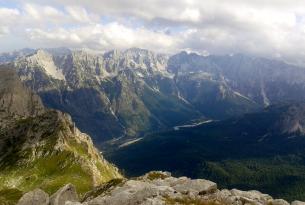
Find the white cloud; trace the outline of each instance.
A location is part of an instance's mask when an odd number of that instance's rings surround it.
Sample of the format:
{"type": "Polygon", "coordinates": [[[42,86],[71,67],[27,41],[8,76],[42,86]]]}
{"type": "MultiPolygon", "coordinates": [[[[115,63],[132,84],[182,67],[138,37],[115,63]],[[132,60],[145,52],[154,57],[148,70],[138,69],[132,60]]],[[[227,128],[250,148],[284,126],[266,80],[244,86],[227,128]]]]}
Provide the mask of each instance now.
{"type": "Polygon", "coordinates": [[[27,34],[31,40],[41,43],[47,44],[47,46],[63,46],[74,47],[78,48],[83,47],[92,49],[105,50],[109,50],[114,48],[123,49],[136,46],[144,48],[156,50],[160,51],[173,51],[177,48],[178,39],[174,37],[168,36],[167,34],[156,32],[150,31],[144,28],[139,28],[135,29],[129,28],[121,24],[117,23],[111,23],[104,25],[100,24],[90,25],[82,27],[69,29],[64,29],[62,28],[50,31],[46,31],[41,29],[28,29],[27,34]]]}
{"type": "Polygon", "coordinates": [[[43,16],[39,15],[42,13],[39,13],[40,8],[38,8],[33,5],[29,4],[26,4],[24,8],[24,10],[30,18],[32,18],[36,20],[38,20],[43,16]]]}
{"type": "Polygon", "coordinates": [[[182,12],[182,13],[180,17],[181,20],[189,21],[198,22],[200,19],[200,11],[198,9],[194,9],[188,8],[186,9],[182,12]]]}
{"type": "Polygon", "coordinates": [[[0,37],[5,36],[3,35],[9,34],[9,30],[8,27],[2,26],[0,26],[0,37]]]}
{"type": "Polygon", "coordinates": [[[18,7],[14,8],[0,8],[0,42],[6,40],[2,37],[8,34],[15,36],[34,47],[53,46],[86,47],[92,49],[110,49],[114,48],[141,47],[164,52],[174,52],[185,49],[203,53],[227,54],[240,52],[271,57],[280,57],[294,62],[305,61],[305,16],[305,2],[301,0],[215,0],[211,1],[193,0],[151,0],[147,1],[139,0],[81,0],[77,1],[71,0],[51,0],[47,2],[39,0],[28,0],[25,5],[22,0],[16,0],[18,7]]]}
{"type": "Polygon", "coordinates": [[[48,5],[44,5],[28,3],[21,8],[23,12],[23,21],[31,26],[37,26],[37,24],[43,24],[49,26],[51,26],[46,23],[51,23],[58,26],[68,24],[72,26],[75,25],[87,23],[93,23],[99,21],[99,15],[93,13],[89,13],[86,9],[78,6],[66,6],[61,9],[48,5]]]}
{"type": "Polygon", "coordinates": [[[12,16],[10,17],[18,16],[20,14],[18,10],[16,9],[4,8],[0,8],[0,17],[7,17],[12,16]]]}
{"type": "Polygon", "coordinates": [[[76,21],[80,22],[87,23],[97,22],[99,20],[99,16],[95,14],[89,14],[86,9],[83,8],[78,6],[67,6],[65,9],[70,17],[76,21]]]}
{"type": "Polygon", "coordinates": [[[20,14],[19,10],[15,9],[5,8],[1,8],[0,6],[0,26],[7,26],[12,25],[12,23],[16,21],[18,18],[18,17],[20,14]]]}

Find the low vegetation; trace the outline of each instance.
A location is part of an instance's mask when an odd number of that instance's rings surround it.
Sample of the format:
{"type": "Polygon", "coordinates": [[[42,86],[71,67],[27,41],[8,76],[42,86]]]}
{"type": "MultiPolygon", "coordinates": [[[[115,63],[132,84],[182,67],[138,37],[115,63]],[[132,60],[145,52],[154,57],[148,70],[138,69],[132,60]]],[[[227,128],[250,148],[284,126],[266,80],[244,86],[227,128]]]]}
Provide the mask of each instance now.
{"type": "Polygon", "coordinates": [[[225,205],[221,203],[216,201],[206,200],[199,198],[192,198],[188,196],[186,196],[179,198],[175,198],[165,197],[165,204],[168,205],[225,205]]]}
{"type": "Polygon", "coordinates": [[[151,180],[160,179],[164,179],[168,177],[169,176],[160,172],[149,172],[147,176],[148,179],[151,180]]]}

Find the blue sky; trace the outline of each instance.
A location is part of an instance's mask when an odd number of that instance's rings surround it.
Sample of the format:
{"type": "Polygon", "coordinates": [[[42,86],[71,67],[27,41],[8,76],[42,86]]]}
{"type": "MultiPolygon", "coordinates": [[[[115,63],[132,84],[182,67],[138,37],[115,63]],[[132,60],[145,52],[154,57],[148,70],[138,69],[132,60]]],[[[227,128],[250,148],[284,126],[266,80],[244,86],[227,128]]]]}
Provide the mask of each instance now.
{"type": "Polygon", "coordinates": [[[183,50],[193,51],[200,53],[221,54],[244,53],[261,56],[284,59],[290,62],[301,63],[305,62],[305,1],[295,0],[215,0],[211,1],[199,0],[106,0],[29,0],[25,1],[19,0],[0,0],[0,51],[4,52],[27,47],[37,48],[42,47],[59,47],[63,46],[77,49],[84,48],[100,51],[115,49],[125,49],[131,47],[139,47],[165,53],[173,53],[183,50]]]}

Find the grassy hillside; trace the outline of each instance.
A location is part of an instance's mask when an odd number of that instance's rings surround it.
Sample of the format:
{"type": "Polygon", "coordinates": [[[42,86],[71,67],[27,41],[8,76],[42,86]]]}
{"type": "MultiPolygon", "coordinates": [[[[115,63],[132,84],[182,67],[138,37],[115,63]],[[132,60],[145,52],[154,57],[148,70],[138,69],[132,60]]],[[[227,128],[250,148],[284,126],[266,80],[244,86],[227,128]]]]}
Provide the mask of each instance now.
{"type": "Polygon", "coordinates": [[[78,193],[82,194],[90,190],[95,186],[112,179],[121,177],[116,168],[103,159],[93,145],[89,137],[79,132],[68,116],[56,111],[48,111],[40,116],[18,120],[8,128],[1,130],[0,135],[0,150],[1,154],[0,163],[0,197],[13,198],[19,198],[21,193],[31,190],[38,187],[46,191],[51,194],[67,183],[71,183],[76,186],[78,193]]]}

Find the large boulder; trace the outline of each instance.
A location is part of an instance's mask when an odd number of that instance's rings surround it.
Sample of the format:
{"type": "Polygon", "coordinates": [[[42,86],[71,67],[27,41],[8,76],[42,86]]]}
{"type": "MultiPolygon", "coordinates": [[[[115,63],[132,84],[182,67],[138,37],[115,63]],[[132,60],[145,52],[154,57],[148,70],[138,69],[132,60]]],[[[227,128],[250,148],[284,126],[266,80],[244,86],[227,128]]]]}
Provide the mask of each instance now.
{"type": "Polygon", "coordinates": [[[65,205],[65,203],[69,201],[72,202],[77,202],[79,201],[77,193],[75,188],[72,184],[68,184],[66,185],[60,189],[50,197],[50,205],[65,205]]]}
{"type": "Polygon", "coordinates": [[[183,193],[187,193],[191,192],[195,194],[199,194],[202,195],[215,192],[217,189],[217,184],[208,180],[200,179],[193,180],[189,179],[181,180],[181,181],[182,182],[177,184],[172,188],[178,192],[183,193]]]}
{"type": "Polygon", "coordinates": [[[270,195],[261,193],[261,192],[254,190],[247,191],[243,191],[235,189],[233,189],[230,191],[233,196],[236,196],[245,200],[247,199],[256,201],[261,202],[267,202],[273,199],[272,198],[270,195]]]}
{"type": "Polygon", "coordinates": [[[213,194],[203,195],[202,198],[203,199],[207,201],[211,200],[213,201],[217,201],[221,203],[219,204],[234,205],[242,205],[242,203],[239,199],[239,197],[232,195],[231,191],[226,189],[222,189],[224,190],[218,190],[214,193],[213,194]]]}
{"type": "Polygon", "coordinates": [[[155,185],[147,182],[132,180],[128,180],[123,186],[115,188],[109,195],[103,196],[98,197],[89,202],[88,201],[88,205],[120,205],[124,204],[125,205],[143,204],[150,205],[148,204],[155,205],[159,205],[161,200],[161,196],[174,191],[169,187],[158,187],[155,185]]]}
{"type": "Polygon", "coordinates": [[[49,205],[49,195],[43,191],[39,189],[36,189],[23,195],[18,202],[17,205],[49,205]]]}
{"type": "Polygon", "coordinates": [[[294,201],[290,204],[293,205],[305,205],[305,202],[301,201],[296,201],[298,200],[294,201]]]}
{"type": "Polygon", "coordinates": [[[290,205],[288,202],[282,199],[275,199],[273,200],[268,204],[273,205],[290,205]]]}
{"type": "Polygon", "coordinates": [[[105,192],[101,195],[92,200],[87,201],[84,205],[132,205],[136,204],[143,205],[164,205],[168,202],[173,203],[181,201],[185,201],[191,203],[200,202],[200,198],[204,195],[214,193],[217,189],[217,185],[213,182],[206,180],[200,179],[194,180],[184,177],[177,178],[173,177],[168,173],[164,172],[151,172],[143,176],[133,180],[129,180],[119,186],[115,188],[105,192]]]}

